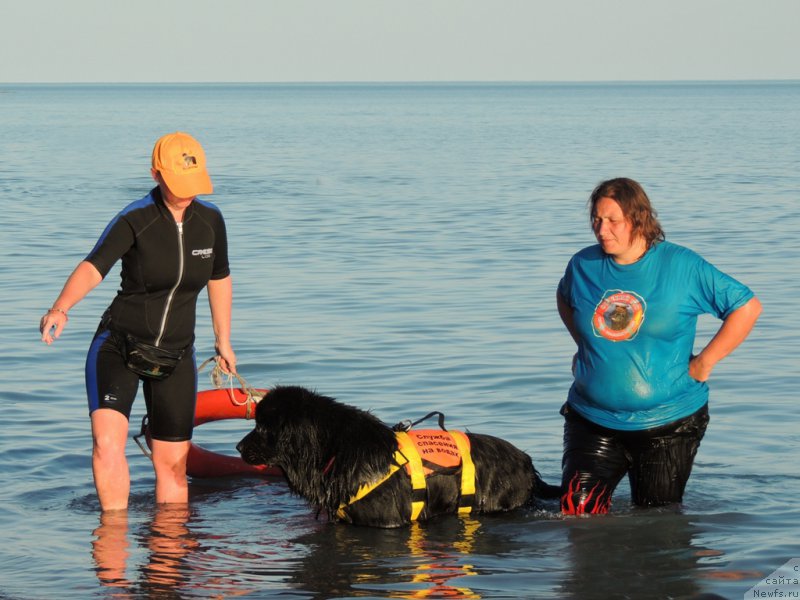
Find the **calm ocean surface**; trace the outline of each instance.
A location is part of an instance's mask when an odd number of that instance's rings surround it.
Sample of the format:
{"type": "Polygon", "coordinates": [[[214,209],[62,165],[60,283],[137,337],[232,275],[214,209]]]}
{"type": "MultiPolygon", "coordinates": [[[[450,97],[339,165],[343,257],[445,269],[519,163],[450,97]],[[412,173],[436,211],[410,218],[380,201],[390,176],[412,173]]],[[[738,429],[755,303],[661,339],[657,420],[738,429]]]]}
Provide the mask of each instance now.
{"type": "MultiPolygon", "coordinates": [[[[800,286],[800,82],[783,83],[415,85],[0,86],[0,264],[3,340],[0,355],[0,599],[79,598],[690,598],[705,591],[736,599],[800,552],[800,435],[798,333],[800,286]],[[100,314],[118,289],[117,271],[71,312],[68,330],[51,348],[38,341],[38,319],[115,212],[150,189],[149,152],[156,137],[178,129],[194,133],[206,148],[216,189],[213,198],[227,219],[235,289],[233,338],[241,372],[251,385],[302,384],[369,410],[390,424],[441,409],[452,427],[503,436],[530,453],[546,481],[559,482],[562,420],[558,413],[569,386],[573,344],[558,318],[553,295],[569,256],[593,242],[586,211],[587,195],[599,180],[625,174],[645,184],[670,240],[691,247],[754,289],[765,308],[751,337],[712,376],[711,420],[681,509],[634,510],[626,481],[619,485],[611,516],[561,519],[556,508],[472,519],[447,518],[409,529],[385,531],[326,524],[278,479],[194,480],[189,514],[153,509],[151,465],[131,440],[132,503],[126,518],[100,519],[90,472],[91,443],[83,384],[84,355],[100,314]]],[[[228,454],[250,425],[240,421],[205,425],[194,434],[198,444],[228,454]]],[[[214,352],[205,299],[200,297],[197,350],[202,359],[214,352]]],[[[698,346],[708,340],[718,322],[701,321],[698,346]]],[[[141,397],[132,416],[133,435],[144,411],[141,397]]]]}

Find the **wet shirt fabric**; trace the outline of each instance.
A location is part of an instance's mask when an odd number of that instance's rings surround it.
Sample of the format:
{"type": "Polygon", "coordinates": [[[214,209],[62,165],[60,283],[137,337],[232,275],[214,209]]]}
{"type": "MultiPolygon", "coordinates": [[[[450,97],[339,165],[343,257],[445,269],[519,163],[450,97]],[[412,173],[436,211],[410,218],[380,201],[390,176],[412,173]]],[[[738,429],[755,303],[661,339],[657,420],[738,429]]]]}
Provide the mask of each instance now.
{"type": "Polygon", "coordinates": [[[669,242],[654,245],[637,263],[622,266],[604,253],[599,245],[589,247],[572,256],[557,291],[574,312],[574,321],[579,340],[573,384],[568,395],[568,403],[583,417],[604,427],[621,430],[638,430],[662,426],[694,413],[708,402],[708,385],[691,378],[687,370],[695,339],[697,316],[708,313],[723,319],[754,297],[749,288],[722,272],[691,250],[669,242]]]}
{"type": "Polygon", "coordinates": [[[111,329],[130,334],[147,343],[173,349],[185,348],[193,343],[197,296],[210,279],[221,279],[229,275],[226,228],[221,212],[211,203],[196,199],[186,209],[182,223],[177,223],[161,198],[160,190],[157,186],[145,197],[128,205],[110,222],[86,259],[105,277],[116,262],[121,259],[121,286],[109,309],[111,329]]]}

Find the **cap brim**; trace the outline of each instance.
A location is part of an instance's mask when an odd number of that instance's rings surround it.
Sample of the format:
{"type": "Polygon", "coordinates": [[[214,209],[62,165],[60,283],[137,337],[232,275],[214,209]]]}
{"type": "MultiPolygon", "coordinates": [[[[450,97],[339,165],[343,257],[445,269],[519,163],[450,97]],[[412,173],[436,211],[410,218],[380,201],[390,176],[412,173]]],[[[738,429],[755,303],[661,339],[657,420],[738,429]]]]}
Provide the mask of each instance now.
{"type": "Polygon", "coordinates": [[[188,174],[177,175],[173,173],[165,172],[161,172],[161,175],[170,192],[179,198],[189,198],[201,195],[208,195],[213,193],[213,186],[209,175],[205,169],[188,174]]]}

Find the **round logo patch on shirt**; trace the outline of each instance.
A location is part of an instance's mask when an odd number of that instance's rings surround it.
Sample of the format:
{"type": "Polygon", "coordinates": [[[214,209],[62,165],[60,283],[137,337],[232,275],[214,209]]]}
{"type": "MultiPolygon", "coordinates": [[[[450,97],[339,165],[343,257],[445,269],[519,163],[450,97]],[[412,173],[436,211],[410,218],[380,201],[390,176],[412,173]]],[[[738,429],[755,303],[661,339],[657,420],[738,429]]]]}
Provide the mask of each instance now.
{"type": "Polygon", "coordinates": [[[619,290],[607,291],[595,309],[592,321],[593,329],[596,335],[612,341],[627,341],[633,339],[638,332],[644,318],[646,304],[642,298],[633,292],[628,292],[619,290]]]}

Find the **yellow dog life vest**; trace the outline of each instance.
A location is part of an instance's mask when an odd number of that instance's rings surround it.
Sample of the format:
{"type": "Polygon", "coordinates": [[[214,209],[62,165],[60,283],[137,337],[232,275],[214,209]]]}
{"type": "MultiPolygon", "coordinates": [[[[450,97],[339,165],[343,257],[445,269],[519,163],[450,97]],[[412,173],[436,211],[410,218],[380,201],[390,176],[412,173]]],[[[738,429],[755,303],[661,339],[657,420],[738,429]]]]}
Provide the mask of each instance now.
{"type": "Polygon", "coordinates": [[[383,477],[373,482],[362,485],[349,501],[340,505],[336,515],[340,518],[345,518],[347,507],[363,498],[387,480],[401,468],[405,467],[411,478],[413,491],[412,496],[411,520],[416,521],[424,508],[427,495],[426,476],[435,470],[435,467],[454,467],[461,463],[461,486],[458,513],[465,515],[471,512],[475,491],[475,467],[471,457],[469,440],[464,432],[455,431],[423,430],[395,431],[398,444],[394,459],[395,463],[383,477]]]}

